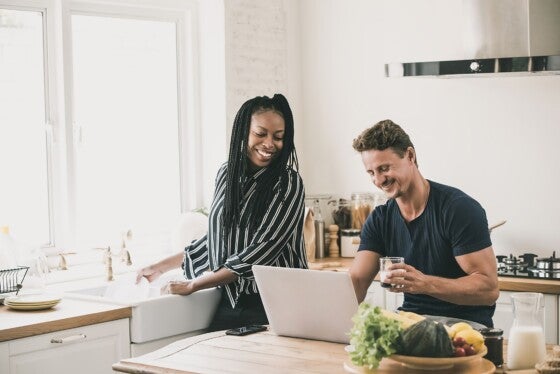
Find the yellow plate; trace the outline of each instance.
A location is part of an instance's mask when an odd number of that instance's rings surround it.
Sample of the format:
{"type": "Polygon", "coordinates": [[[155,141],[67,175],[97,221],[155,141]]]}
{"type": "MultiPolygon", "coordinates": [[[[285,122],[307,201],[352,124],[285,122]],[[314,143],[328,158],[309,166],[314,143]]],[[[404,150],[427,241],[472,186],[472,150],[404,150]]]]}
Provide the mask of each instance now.
{"type": "Polygon", "coordinates": [[[463,364],[475,360],[479,360],[486,355],[487,351],[486,346],[483,350],[474,355],[461,357],[446,357],[442,358],[420,357],[400,355],[395,354],[388,357],[390,359],[401,363],[408,368],[424,370],[439,370],[451,368],[455,365],[463,364]]]}
{"type": "Polygon", "coordinates": [[[15,304],[5,303],[6,306],[12,309],[19,310],[39,310],[48,309],[53,307],[59,303],[59,301],[55,301],[55,302],[39,304],[15,304]]]}
{"type": "Polygon", "coordinates": [[[61,299],[60,296],[44,294],[30,294],[28,295],[23,295],[7,297],[4,301],[4,305],[12,309],[21,310],[38,310],[51,308],[59,303],[61,299]]]}

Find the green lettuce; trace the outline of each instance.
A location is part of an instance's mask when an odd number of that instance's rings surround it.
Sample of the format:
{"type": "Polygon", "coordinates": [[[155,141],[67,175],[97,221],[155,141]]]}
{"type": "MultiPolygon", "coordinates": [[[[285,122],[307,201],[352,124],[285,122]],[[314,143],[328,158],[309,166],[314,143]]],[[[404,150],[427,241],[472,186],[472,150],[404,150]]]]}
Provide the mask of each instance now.
{"type": "Polygon", "coordinates": [[[362,302],[352,320],[355,323],[350,332],[350,357],[353,364],[361,366],[367,366],[370,370],[378,367],[383,357],[387,357],[397,352],[400,343],[402,332],[399,322],[384,316],[379,307],[374,307],[365,302],[362,302]]]}

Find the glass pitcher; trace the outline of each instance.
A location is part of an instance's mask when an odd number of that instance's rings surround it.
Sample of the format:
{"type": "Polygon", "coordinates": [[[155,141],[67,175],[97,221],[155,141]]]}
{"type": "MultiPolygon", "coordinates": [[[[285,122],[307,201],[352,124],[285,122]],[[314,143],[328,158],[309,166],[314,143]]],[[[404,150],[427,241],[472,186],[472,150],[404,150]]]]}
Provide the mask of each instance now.
{"type": "Polygon", "coordinates": [[[543,295],[541,293],[523,292],[515,293],[511,296],[513,308],[514,320],[511,329],[509,333],[506,364],[509,369],[527,369],[534,368],[535,364],[545,360],[546,348],[543,329],[538,317],[539,306],[543,295]]]}

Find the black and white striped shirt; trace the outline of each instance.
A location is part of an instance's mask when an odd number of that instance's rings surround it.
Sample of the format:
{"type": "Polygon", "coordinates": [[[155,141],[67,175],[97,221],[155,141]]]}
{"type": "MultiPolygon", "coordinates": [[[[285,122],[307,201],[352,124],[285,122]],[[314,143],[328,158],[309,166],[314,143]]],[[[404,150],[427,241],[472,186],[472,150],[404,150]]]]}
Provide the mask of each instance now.
{"type": "MultiPolygon", "coordinates": [[[[251,266],[255,264],[299,268],[307,268],[307,262],[303,235],[304,201],[305,194],[303,182],[299,174],[291,168],[286,171],[288,179],[284,190],[278,182],[274,188],[274,195],[262,220],[255,231],[247,227],[238,226],[224,239],[221,234],[221,217],[223,213],[227,167],[227,162],[218,171],[214,196],[209,215],[209,229],[206,235],[185,248],[184,264],[184,274],[187,279],[193,279],[208,270],[216,271],[225,266],[239,276],[237,281],[224,286],[232,307],[236,305],[240,293],[253,294],[258,293],[251,266]]],[[[255,198],[256,187],[265,169],[259,170],[246,181],[244,190],[245,194],[242,204],[240,221],[252,212],[247,211],[248,202],[255,198]]]]}

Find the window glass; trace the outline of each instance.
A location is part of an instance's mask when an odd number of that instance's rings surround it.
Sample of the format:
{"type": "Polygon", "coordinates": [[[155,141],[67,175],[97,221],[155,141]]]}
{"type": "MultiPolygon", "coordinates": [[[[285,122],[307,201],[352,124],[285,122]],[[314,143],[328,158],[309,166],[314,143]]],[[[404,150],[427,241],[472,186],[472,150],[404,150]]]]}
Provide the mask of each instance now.
{"type": "Polygon", "coordinates": [[[176,27],[173,22],[80,15],[72,15],[73,81],[73,98],[76,162],[76,214],[75,225],[78,244],[84,246],[105,246],[127,229],[131,229],[136,241],[158,245],[166,238],[181,209],[180,190],[179,137],[178,117],[176,27]]]}
{"type": "Polygon", "coordinates": [[[49,213],[48,152],[45,128],[45,89],[43,43],[43,16],[42,12],[0,9],[0,225],[9,225],[12,234],[21,241],[41,245],[50,243],[49,213]]]}

